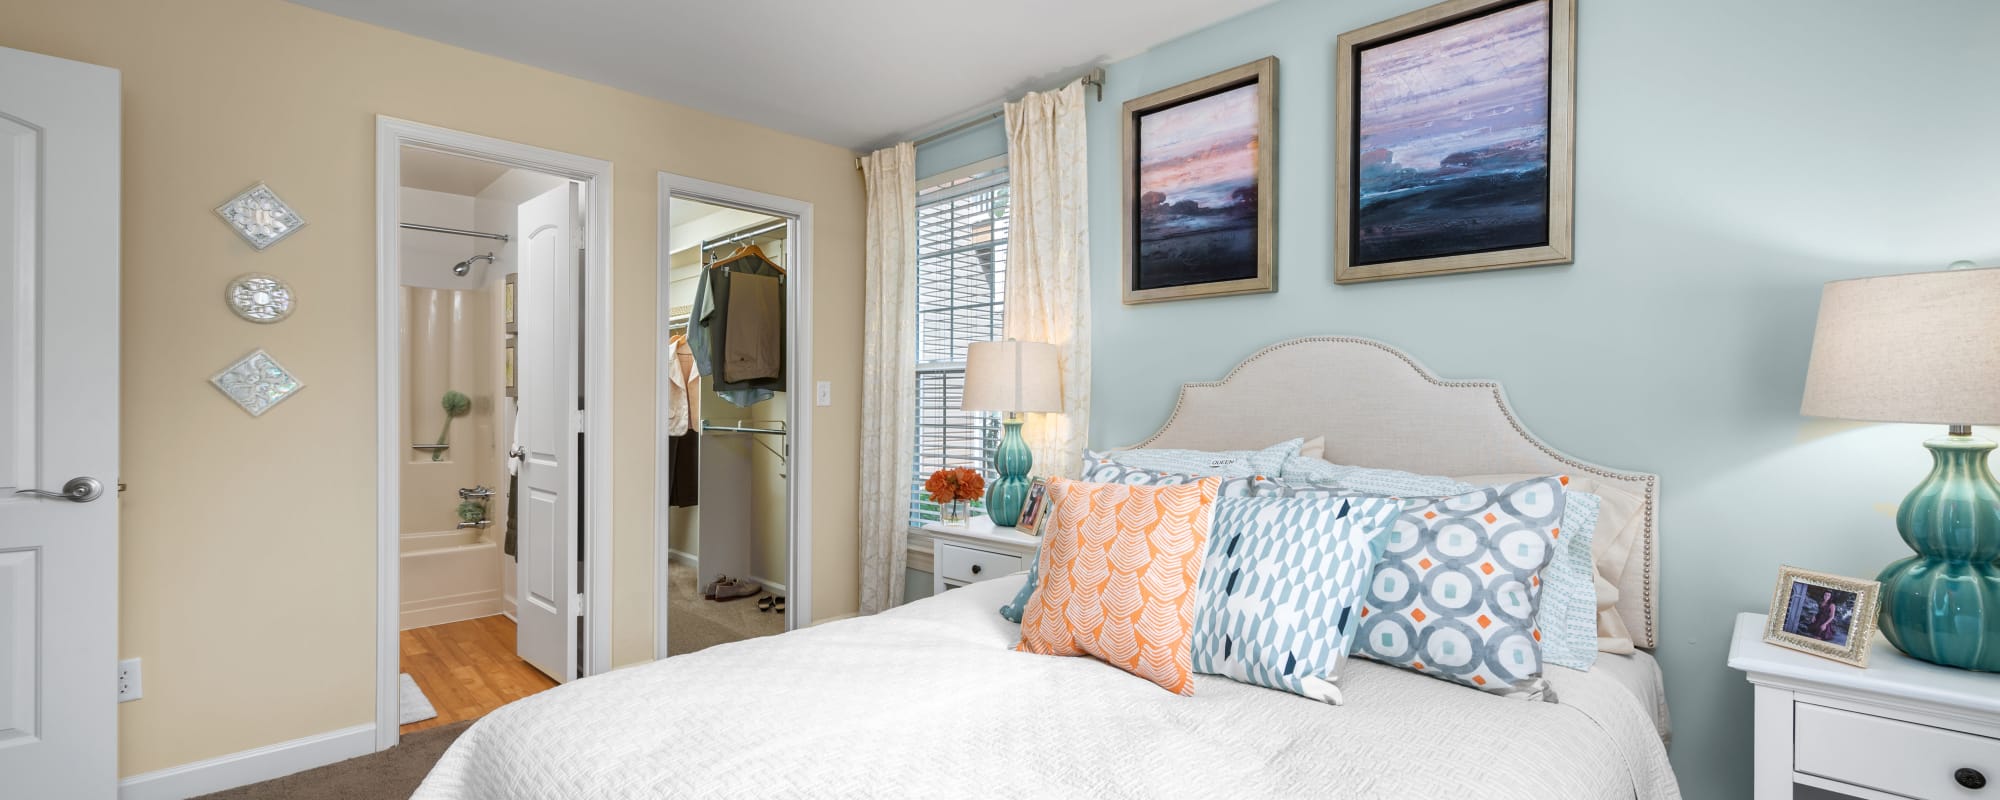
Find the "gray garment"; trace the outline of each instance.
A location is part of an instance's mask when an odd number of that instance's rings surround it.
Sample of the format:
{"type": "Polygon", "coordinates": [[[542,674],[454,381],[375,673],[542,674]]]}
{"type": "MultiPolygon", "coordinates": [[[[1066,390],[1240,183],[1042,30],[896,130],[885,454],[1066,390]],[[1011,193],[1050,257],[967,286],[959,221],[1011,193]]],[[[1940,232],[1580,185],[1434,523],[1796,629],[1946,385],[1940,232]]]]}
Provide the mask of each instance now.
{"type": "Polygon", "coordinates": [[[777,278],[740,272],[731,278],[733,289],[729,298],[721,376],[727,382],[745,382],[760,379],[782,378],[784,357],[782,284],[777,278]]]}
{"type": "MultiPolygon", "coordinates": [[[[723,265],[706,269],[698,283],[688,329],[688,341],[702,375],[710,377],[710,388],[722,399],[740,407],[748,407],[771,398],[785,383],[782,369],[777,376],[733,383],[723,380],[718,367],[725,363],[727,324],[732,274],[762,275],[778,278],[781,286],[784,273],[774,264],[759,256],[752,255],[733,260],[723,265]]],[[[779,341],[783,340],[783,295],[780,291],[779,322],[779,341]]]]}

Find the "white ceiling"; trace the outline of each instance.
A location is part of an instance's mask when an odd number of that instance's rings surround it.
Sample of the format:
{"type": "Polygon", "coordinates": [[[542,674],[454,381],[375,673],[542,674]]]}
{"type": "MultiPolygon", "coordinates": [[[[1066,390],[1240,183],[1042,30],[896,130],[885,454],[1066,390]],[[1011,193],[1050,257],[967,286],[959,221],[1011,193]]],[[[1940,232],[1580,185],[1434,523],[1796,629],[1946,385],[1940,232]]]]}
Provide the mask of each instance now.
{"type": "Polygon", "coordinates": [[[510,169],[499,164],[416,148],[404,147],[401,156],[401,185],[405,187],[468,196],[476,196],[510,169]]]}
{"type": "Polygon", "coordinates": [[[302,5],[842,146],[864,150],[919,134],[1031,90],[1050,88],[1099,64],[1124,57],[1267,3],[1272,0],[1012,0],[997,3],[959,0],[654,0],[292,0],[302,5]]]}

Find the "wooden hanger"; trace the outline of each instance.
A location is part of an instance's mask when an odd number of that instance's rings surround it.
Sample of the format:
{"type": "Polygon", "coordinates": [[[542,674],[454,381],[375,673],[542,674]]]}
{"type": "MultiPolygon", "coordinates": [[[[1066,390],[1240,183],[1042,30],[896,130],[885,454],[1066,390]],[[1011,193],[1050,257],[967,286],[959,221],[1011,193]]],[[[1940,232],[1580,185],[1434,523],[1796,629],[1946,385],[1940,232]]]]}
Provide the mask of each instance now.
{"type": "Polygon", "coordinates": [[[770,263],[781,274],[785,274],[784,268],[771,259],[758,247],[754,244],[746,243],[734,253],[727,257],[710,264],[708,268],[712,269],[745,257],[753,255],[770,263]]]}

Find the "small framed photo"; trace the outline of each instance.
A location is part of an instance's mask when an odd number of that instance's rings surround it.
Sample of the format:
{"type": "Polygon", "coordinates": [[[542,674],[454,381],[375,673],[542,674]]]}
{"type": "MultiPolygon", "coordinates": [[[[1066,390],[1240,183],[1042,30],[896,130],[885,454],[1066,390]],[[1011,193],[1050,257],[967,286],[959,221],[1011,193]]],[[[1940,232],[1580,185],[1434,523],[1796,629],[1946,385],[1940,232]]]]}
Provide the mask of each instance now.
{"type": "Polygon", "coordinates": [[[1878,582],[1820,573],[1783,565],[1774,592],[1764,641],[1860,667],[1866,667],[1869,647],[1877,626],[1880,586],[1878,582]]]}
{"type": "Polygon", "coordinates": [[[1016,528],[1019,531],[1033,535],[1038,535],[1038,526],[1044,511],[1048,483],[1045,478],[1035,478],[1031,482],[1016,528]]]}
{"type": "Polygon", "coordinates": [[[518,389],[516,377],[516,369],[517,337],[510,335],[505,339],[504,354],[504,364],[505,396],[511,398],[518,398],[518,389]]]}
{"type": "Polygon", "coordinates": [[[505,276],[504,282],[503,305],[503,319],[506,333],[513,334],[518,333],[518,325],[516,313],[517,279],[518,273],[510,273],[505,276]]]}

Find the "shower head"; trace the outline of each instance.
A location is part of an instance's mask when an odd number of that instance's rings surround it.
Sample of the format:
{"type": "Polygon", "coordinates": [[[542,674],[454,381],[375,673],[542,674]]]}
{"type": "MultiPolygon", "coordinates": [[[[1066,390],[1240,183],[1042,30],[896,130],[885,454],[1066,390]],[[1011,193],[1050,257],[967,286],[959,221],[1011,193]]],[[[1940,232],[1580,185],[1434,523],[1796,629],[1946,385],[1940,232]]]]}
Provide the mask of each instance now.
{"type": "Polygon", "coordinates": [[[460,262],[453,266],[452,270],[454,275],[459,276],[465,276],[470,272],[471,266],[474,262],[483,260],[491,264],[494,260],[494,253],[489,253],[475,256],[460,262]]]}

